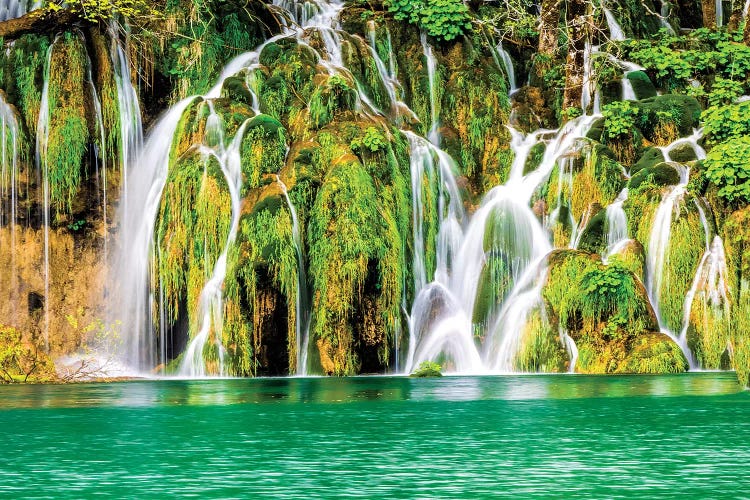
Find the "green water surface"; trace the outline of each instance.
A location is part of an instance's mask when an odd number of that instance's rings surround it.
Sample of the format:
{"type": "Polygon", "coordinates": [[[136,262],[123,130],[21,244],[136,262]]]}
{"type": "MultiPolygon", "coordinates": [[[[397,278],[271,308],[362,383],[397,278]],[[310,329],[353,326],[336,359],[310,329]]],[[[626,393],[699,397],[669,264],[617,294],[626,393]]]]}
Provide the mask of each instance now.
{"type": "Polygon", "coordinates": [[[351,496],[374,498],[468,498],[502,496],[517,498],[745,498],[750,497],[750,393],[740,390],[732,373],[702,373],[671,376],[586,377],[580,376],[458,377],[419,379],[395,377],[257,379],[190,381],[168,380],[99,384],[0,387],[0,497],[86,498],[99,493],[115,497],[160,498],[184,495],[205,498],[293,498],[351,496]]]}

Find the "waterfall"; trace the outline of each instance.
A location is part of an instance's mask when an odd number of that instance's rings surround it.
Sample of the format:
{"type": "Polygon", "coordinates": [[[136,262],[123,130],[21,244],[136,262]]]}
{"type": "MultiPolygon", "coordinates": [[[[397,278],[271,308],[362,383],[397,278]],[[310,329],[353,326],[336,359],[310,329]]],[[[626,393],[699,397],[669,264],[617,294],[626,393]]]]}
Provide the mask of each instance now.
{"type": "MultiPolygon", "coordinates": [[[[110,57],[113,63],[115,82],[117,90],[120,128],[120,148],[119,153],[122,187],[121,191],[123,195],[120,202],[122,206],[126,207],[128,202],[127,198],[128,188],[127,166],[138,156],[143,145],[143,131],[140,106],[137,93],[131,80],[130,62],[127,53],[127,47],[118,37],[116,23],[111,23],[109,31],[111,39],[110,52],[110,57]]],[[[123,213],[128,213],[125,208],[123,213]]]]}
{"type": "Polygon", "coordinates": [[[26,14],[27,13],[42,7],[42,2],[39,0],[29,1],[31,0],[0,0],[0,22],[18,18],[26,14]]]}
{"type": "MultiPolygon", "coordinates": [[[[687,337],[693,305],[696,296],[700,293],[715,311],[719,312],[723,317],[728,318],[730,313],[730,304],[728,282],[728,271],[725,252],[722,238],[717,235],[711,236],[713,232],[707,219],[705,210],[696,199],[696,203],[705,235],[706,247],[698,266],[690,288],[685,298],[683,313],[682,326],[677,342],[687,350],[687,337]]],[[[697,361],[690,352],[687,358],[691,370],[700,368],[697,361]]]]}
{"type": "Polygon", "coordinates": [[[436,83],[437,63],[432,47],[428,42],[426,33],[421,33],[421,40],[428,73],[430,100],[431,123],[428,135],[429,141],[435,145],[439,145],[440,139],[439,129],[440,125],[439,120],[439,114],[440,114],[436,83]]]}
{"type": "Polygon", "coordinates": [[[0,224],[7,225],[11,232],[11,255],[15,255],[15,228],[17,220],[18,198],[19,155],[20,149],[19,125],[14,109],[7,103],[4,93],[0,92],[0,192],[3,202],[0,206],[0,224]]]}
{"type": "Polygon", "coordinates": [[[50,314],[49,304],[50,300],[50,282],[49,249],[50,211],[49,172],[47,158],[47,147],[48,143],[50,114],[49,105],[49,75],[52,53],[58,39],[57,37],[47,50],[44,72],[44,82],[41,96],[39,116],[37,124],[35,161],[37,169],[37,175],[42,177],[42,202],[44,234],[43,243],[44,306],[44,335],[45,347],[49,350],[49,336],[50,314]]]}
{"type": "Polygon", "coordinates": [[[458,372],[509,371],[516,356],[521,333],[530,313],[539,305],[540,294],[546,274],[545,256],[552,250],[548,235],[529,206],[533,194],[580,138],[585,135],[598,116],[583,116],[564,125],[549,143],[539,166],[535,171],[523,175],[523,167],[529,151],[540,134],[549,132],[539,131],[527,137],[512,131],[513,145],[516,155],[508,182],[489,191],[461,234],[455,257],[442,272],[436,272],[435,280],[427,285],[417,294],[410,319],[410,346],[405,370],[409,373],[423,361],[445,359],[451,363],[451,369],[458,372]],[[473,318],[483,273],[493,255],[508,260],[509,267],[500,278],[511,286],[495,303],[490,304],[484,319],[478,322],[473,318]],[[482,329],[478,334],[486,337],[485,344],[479,347],[474,339],[476,328],[482,329]]]}
{"type": "Polygon", "coordinates": [[[119,299],[120,311],[118,316],[123,322],[123,329],[128,335],[125,355],[127,364],[138,369],[151,368],[157,364],[165,363],[167,359],[154,357],[160,336],[154,331],[151,314],[156,307],[156,298],[149,292],[152,269],[151,253],[154,247],[154,228],[170,164],[170,153],[175,132],[183,113],[193,100],[192,96],[177,103],[157,122],[137,159],[127,166],[129,179],[124,196],[130,201],[119,210],[122,226],[120,265],[118,276],[121,290],[125,291],[119,299]]]}
{"type": "Polygon", "coordinates": [[[605,215],[607,228],[605,258],[613,254],[624,241],[628,240],[627,216],[623,208],[624,203],[628,197],[628,188],[624,188],[613,203],[606,208],[605,215]]]}
{"type": "Polygon", "coordinates": [[[570,357],[570,362],[568,370],[568,373],[575,373],[575,369],[578,357],[578,349],[576,344],[574,340],[565,330],[560,327],[560,333],[566,347],[566,349],[570,357]]]}
{"type": "Polygon", "coordinates": [[[513,64],[512,59],[510,55],[503,47],[502,42],[495,47],[496,53],[502,63],[502,67],[505,71],[508,78],[509,84],[509,93],[512,94],[518,89],[516,81],[515,73],[513,64]]]}
{"type": "Polygon", "coordinates": [[[721,0],[715,0],[716,20],[716,26],[719,27],[723,26],[723,20],[724,16],[723,9],[723,1],[721,0]]]}
{"type": "Polygon", "coordinates": [[[659,20],[661,25],[671,36],[676,34],[674,29],[668,20],[671,15],[670,3],[666,1],[662,1],[661,6],[659,20]]]}
{"type": "Polygon", "coordinates": [[[621,80],[622,92],[622,101],[636,101],[638,100],[633,87],[632,83],[626,74],[621,80]]]}
{"type": "Polygon", "coordinates": [[[678,171],[680,180],[677,184],[664,194],[655,214],[648,245],[647,260],[648,273],[646,283],[646,288],[660,325],[664,325],[660,311],[660,298],[663,280],[663,274],[667,264],[667,254],[669,247],[673,215],[679,211],[680,202],[686,193],[687,186],[689,179],[689,168],[678,164],[673,164],[674,168],[678,171]]]}
{"type": "Polygon", "coordinates": [[[201,328],[188,344],[179,371],[179,375],[193,377],[204,377],[209,374],[204,356],[204,350],[212,333],[219,357],[218,375],[226,375],[223,364],[225,351],[222,342],[223,310],[223,285],[226,274],[228,253],[236,237],[241,215],[241,202],[242,174],[240,152],[244,132],[249,120],[242,124],[228,147],[225,145],[223,124],[213,105],[213,101],[207,100],[211,114],[207,117],[205,134],[207,146],[201,150],[207,161],[211,156],[217,160],[225,177],[230,195],[232,208],[230,230],[222,252],[216,262],[210,279],[206,282],[200,295],[198,316],[201,320],[201,328]]]}
{"type": "Polygon", "coordinates": [[[281,188],[292,218],[292,235],[297,261],[297,279],[298,283],[296,297],[296,333],[297,375],[308,375],[308,368],[309,337],[310,317],[310,302],[306,273],[304,254],[304,249],[297,212],[288,194],[287,187],[276,174],[275,179],[281,188]]]}
{"type": "MultiPolygon", "coordinates": [[[[107,167],[106,136],[102,111],[102,105],[95,87],[91,71],[92,65],[88,51],[86,48],[86,55],[88,84],[91,100],[94,106],[94,111],[95,125],[99,135],[99,146],[95,147],[96,165],[96,174],[101,177],[102,203],[102,218],[104,229],[104,259],[107,260],[108,250],[108,244],[109,236],[107,206],[108,202],[107,197],[107,167]]],[[[85,38],[79,31],[78,35],[85,48],[85,38]]]]}
{"type": "Polygon", "coordinates": [[[622,41],[626,39],[626,37],[622,29],[614,15],[608,8],[602,5],[602,9],[604,13],[610,34],[610,39],[613,41],[622,41]]]}
{"type": "MultiPolygon", "coordinates": [[[[166,362],[164,321],[159,322],[163,330],[156,333],[151,317],[152,311],[164,317],[164,311],[159,309],[163,291],[159,285],[152,296],[150,284],[153,273],[154,229],[163,191],[170,166],[170,152],[179,121],[195,97],[189,97],[174,105],[156,124],[137,158],[128,164],[127,183],[123,197],[128,203],[120,207],[123,246],[120,257],[119,273],[121,290],[128,291],[121,296],[119,317],[127,322],[122,329],[128,333],[126,360],[130,365],[140,369],[149,368],[166,362]]],[[[198,311],[200,329],[190,340],[180,367],[180,374],[186,376],[204,376],[209,374],[202,355],[212,336],[219,353],[219,373],[223,372],[221,336],[223,317],[221,305],[223,282],[226,274],[227,252],[234,241],[239,216],[241,175],[239,167],[239,151],[244,124],[227,147],[222,140],[206,140],[212,147],[202,146],[200,151],[218,161],[227,180],[232,200],[232,226],[224,248],[201,292],[198,311]]],[[[237,56],[226,65],[215,85],[205,96],[211,107],[211,99],[220,98],[223,80],[245,69],[249,89],[254,92],[253,77],[247,76],[260,66],[258,57],[266,45],[283,38],[293,37],[306,46],[311,47],[304,39],[307,29],[313,29],[319,34],[324,45],[324,52],[319,61],[330,74],[343,73],[359,84],[344,66],[337,18],[344,4],[338,0],[297,2],[292,0],[274,0],[274,5],[288,11],[289,20],[285,32],[267,40],[255,50],[237,56]]],[[[206,134],[223,136],[218,115],[212,112],[206,125],[206,134]]],[[[360,87],[359,100],[371,109],[375,109],[360,87]]],[[[253,108],[256,113],[260,111],[255,92],[253,108]]],[[[300,358],[300,369],[306,370],[306,361],[300,358]]],[[[450,201],[451,206],[462,203],[459,199],[450,201]]],[[[301,351],[305,352],[305,340],[303,335],[301,351]]],[[[451,168],[441,163],[443,170],[451,168]]]]}

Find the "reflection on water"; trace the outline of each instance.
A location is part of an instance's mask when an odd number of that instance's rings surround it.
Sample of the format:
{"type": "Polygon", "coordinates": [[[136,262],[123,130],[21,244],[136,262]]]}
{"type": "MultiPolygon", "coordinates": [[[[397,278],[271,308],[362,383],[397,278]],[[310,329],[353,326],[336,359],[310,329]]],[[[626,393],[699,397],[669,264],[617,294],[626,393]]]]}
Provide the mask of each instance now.
{"type": "Polygon", "coordinates": [[[345,403],[368,400],[393,401],[458,401],[567,399],[616,397],[724,395],[741,392],[733,373],[709,373],[662,376],[573,376],[547,375],[464,377],[449,377],[434,379],[416,379],[404,377],[302,378],[235,379],[207,380],[151,380],[114,383],[63,385],[24,385],[0,386],[0,409],[23,408],[110,407],[142,407],[182,405],[195,406],[214,406],[263,403],[345,403]]]}
{"type": "Polygon", "coordinates": [[[695,498],[731,497],[750,490],[746,464],[750,463],[750,393],[740,390],[732,373],[702,373],[671,376],[554,376],[448,377],[437,379],[413,379],[401,377],[309,378],[186,381],[170,380],[52,386],[0,386],[0,440],[3,444],[3,458],[0,462],[0,497],[87,498],[95,494],[142,498],[188,495],[206,498],[299,497],[460,498],[504,495],[518,497],[654,498],[663,496],[695,498]]]}

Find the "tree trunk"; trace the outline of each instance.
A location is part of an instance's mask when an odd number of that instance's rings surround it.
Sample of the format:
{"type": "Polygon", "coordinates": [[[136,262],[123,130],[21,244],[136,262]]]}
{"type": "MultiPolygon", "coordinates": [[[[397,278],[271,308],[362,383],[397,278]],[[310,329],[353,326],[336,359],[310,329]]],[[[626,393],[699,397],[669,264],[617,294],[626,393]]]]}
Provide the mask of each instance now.
{"type": "Polygon", "coordinates": [[[580,107],[583,87],[586,42],[588,33],[587,24],[587,0],[569,0],[567,7],[567,22],[569,37],[568,53],[566,63],[566,74],[563,106],[564,110],[575,107],[580,107]]]}
{"type": "Polygon", "coordinates": [[[750,46],[750,19],[747,18],[745,19],[746,23],[744,28],[743,37],[743,41],[746,45],[750,46]]]}
{"type": "Polygon", "coordinates": [[[728,30],[731,32],[735,32],[739,27],[742,17],[744,6],[744,0],[735,0],[735,1],[728,24],[728,30]]]}
{"type": "Polygon", "coordinates": [[[715,0],[702,0],[703,26],[707,28],[715,29],[717,27],[716,18],[716,7],[715,0]]]}
{"type": "Polygon", "coordinates": [[[560,16],[560,9],[562,0],[542,0],[541,11],[541,19],[538,49],[538,53],[553,56],[557,53],[558,43],[558,36],[560,16]]]}
{"type": "Polygon", "coordinates": [[[78,17],[67,10],[60,10],[52,12],[40,10],[35,10],[18,18],[0,22],[0,36],[6,40],[16,39],[23,35],[33,33],[44,33],[56,31],[77,21],[78,17]]]}

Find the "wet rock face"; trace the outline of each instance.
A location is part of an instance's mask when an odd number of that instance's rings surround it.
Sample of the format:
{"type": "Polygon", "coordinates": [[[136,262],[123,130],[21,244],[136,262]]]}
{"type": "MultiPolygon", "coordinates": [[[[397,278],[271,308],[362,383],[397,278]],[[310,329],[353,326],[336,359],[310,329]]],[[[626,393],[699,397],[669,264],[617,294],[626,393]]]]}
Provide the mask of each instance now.
{"type": "Polygon", "coordinates": [[[107,270],[103,261],[101,240],[90,234],[87,238],[73,235],[64,230],[51,230],[49,236],[49,284],[45,287],[44,258],[44,231],[16,227],[15,233],[7,227],[0,229],[0,246],[14,250],[0,253],[0,289],[7,291],[7,298],[0,303],[0,316],[3,324],[14,328],[23,334],[24,339],[49,346],[50,355],[54,357],[74,352],[83,346],[98,333],[98,323],[106,319],[106,311],[102,304],[101,298],[106,296],[108,287],[106,281],[107,270]]]}

